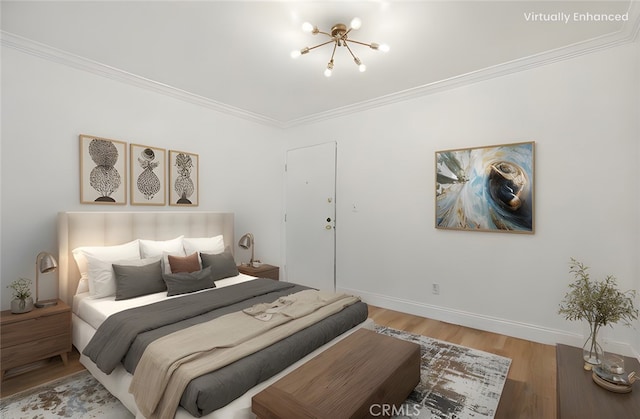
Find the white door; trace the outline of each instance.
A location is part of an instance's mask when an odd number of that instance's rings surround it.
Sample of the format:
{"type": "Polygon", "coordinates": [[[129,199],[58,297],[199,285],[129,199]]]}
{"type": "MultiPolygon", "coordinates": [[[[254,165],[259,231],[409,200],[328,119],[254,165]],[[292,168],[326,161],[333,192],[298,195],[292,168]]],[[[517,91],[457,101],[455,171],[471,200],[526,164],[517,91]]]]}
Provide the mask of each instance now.
{"type": "Polygon", "coordinates": [[[287,281],[324,290],[335,291],[335,194],[336,172],[336,142],[331,142],[287,151],[286,162],[286,267],[287,281]]]}

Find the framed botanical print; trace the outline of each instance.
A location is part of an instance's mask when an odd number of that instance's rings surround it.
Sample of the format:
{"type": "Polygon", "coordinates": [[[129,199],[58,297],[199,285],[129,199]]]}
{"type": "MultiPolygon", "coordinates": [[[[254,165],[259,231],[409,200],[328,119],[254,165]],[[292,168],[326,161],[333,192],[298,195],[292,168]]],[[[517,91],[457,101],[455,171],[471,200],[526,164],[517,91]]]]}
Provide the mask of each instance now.
{"type": "Polygon", "coordinates": [[[81,203],[94,204],[101,204],[122,205],[126,204],[126,142],[81,134],[79,138],[80,142],[80,197],[81,203]]]}
{"type": "Polygon", "coordinates": [[[166,181],[167,183],[166,168],[167,162],[165,149],[136,144],[130,144],[130,197],[132,205],[166,205],[166,181]]]}
{"type": "Polygon", "coordinates": [[[519,143],[469,148],[439,151],[435,153],[436,180],[435,191],[435,226],[439,229],[520,233],[534,234],[534,142],[519,143]]]}
{"type": "Polygon", "coordinates": [[[199,165],[199,159],[197,154],[179,151],[169,150],[169,204],[173,206],[199,206],[199,181],[198,177],[199,165]]]}

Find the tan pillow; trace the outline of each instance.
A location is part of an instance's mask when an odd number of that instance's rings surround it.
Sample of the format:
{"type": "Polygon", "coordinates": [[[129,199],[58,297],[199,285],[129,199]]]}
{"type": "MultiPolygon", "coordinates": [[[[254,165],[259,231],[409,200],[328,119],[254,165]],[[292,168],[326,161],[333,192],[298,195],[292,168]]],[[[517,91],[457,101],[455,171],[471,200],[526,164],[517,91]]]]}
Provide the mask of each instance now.
{"type": "Polygon", "coordinates": [[[185,272],[189,273],[201,270],[199,259],[199,255],[196,251],[192,254],[184,257],[168,255],[168,259],[172,274],[173,273],[185,272]]]}

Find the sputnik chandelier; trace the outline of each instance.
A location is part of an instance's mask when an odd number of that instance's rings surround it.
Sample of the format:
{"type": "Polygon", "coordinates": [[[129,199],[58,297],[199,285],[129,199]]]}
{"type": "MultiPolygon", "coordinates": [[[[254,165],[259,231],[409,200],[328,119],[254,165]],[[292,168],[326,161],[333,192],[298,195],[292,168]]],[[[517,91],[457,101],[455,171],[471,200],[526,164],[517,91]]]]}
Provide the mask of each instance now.
{"type": "Polygon", "coordinates": [[[317,26],[313,25],[306,21],[302,26],[303,31],[314,35],[321,34],[327,35],[330,39],[327,41],[311,47],[306,47],[300,50],[293,51],[290,57],[295,58],[308,53],[316,48],[333,43],[333,50],[330,59],[324,72],[325,77],[331,77],[334,66],[334,57],[338,47],[344,47],[346,48],[361,72],[366,71],[366,65],[362,63],[360,59],[355,55],[350,46],[351,43],[367,46],[372,49],[386,52],[390,50],[387,44],[366,43],[347,38],[352,30],[356,30],[360,28],[362,23],[360,19],[356,17],[351,21],[349,29],[344,23],[338,23],[333,26],[330,33],[320,31],[317,26]]]}

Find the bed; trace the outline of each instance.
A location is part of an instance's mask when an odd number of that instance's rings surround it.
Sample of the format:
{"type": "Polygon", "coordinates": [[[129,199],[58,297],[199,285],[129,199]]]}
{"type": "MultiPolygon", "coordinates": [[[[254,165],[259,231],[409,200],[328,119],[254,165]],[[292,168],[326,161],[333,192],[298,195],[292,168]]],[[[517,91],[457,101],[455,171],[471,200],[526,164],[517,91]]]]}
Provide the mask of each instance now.
{"type": "MultiPolygon", "coordinates": [[[[176,307],[195,307],[196,301],[213,301],[216,295],[220,303],[217,311],[205,311],[176,324],[194,325],[204,321],[199,316],[210,320],[253,307],[293,293],[305,291],[307,287],[265,279],[259,279],[238,273],[215,280],[215,287],[167,296],[167,291],[126,295],[130,290],[118,287],[116,296],[107,292],[100,293],[100,282],[92,281],[90,287],[78,264],[74,249],[83,248],[110,249],[136,242],[142,252],[141,241],[145,242],[146,250],[163,261],[163,268],[170,253],[166,248],[173,246],[179,237],[186,255],[187,249],[186,238],[190,239],[191,252],[199,245],[201,254],[212,252],[217,255],[233,256],[234,232],[234,213],[208,212],[164,212],[65,212],[58,215],[60,297],[72,307],[73,343],[81,354],[80,363],[137,417],[143,417],[129,389],[136,366],[148,345],[178,329],[174,323],[157,328],[166,330],[157,335],[155,330],[138,334],[126,355],[106,374],[104,365],[91,351],[97,344],[91,342],[100,326],[120,328],[114,321],[131,313],[150,309],[163,313],[172,313],[176,307]],[[86,348],[96,362],[84,354],[86,348]],[[215,252],[206,246],[217,246],[215,252]]],[[[260,350],[191,381],[185,390],[175,414],[176,418],[204,417],[210,419],[253,418],[250,408],[252,396],[360,327],[368,327],[366,304],[357,301],[335,314],[330,315],[260,350]]],[[[100,266],[92,259],[91,267],[100,266]]],[[[157,317],[144,314],[137,317],[157,317]]],[[[204,255],[200,261],[204,269],[204,255]]]]}

